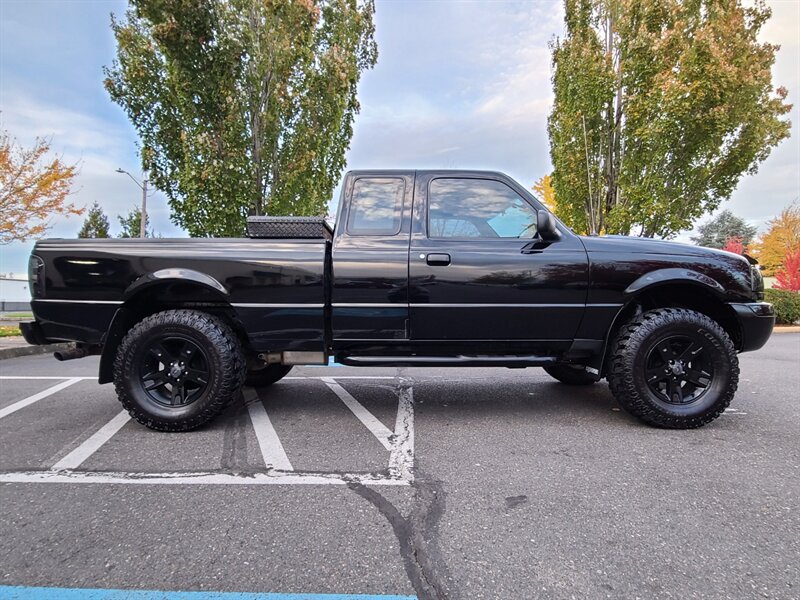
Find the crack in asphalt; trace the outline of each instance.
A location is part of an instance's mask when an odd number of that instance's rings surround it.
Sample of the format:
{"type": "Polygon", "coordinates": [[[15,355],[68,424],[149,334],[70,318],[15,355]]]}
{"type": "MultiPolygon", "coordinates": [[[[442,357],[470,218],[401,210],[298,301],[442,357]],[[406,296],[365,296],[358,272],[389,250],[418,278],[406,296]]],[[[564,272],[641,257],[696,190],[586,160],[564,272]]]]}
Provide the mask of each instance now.
{"type": "Polygon", "coordinates": [[[348,487],[360,496],[374,505],[390,524],[399,544],[399,549],[406,573],[419,600],[447,600],[448,596],[438,577],[445,572],[443,559],[439,555],[436,541],[437,527],[445,508],[445,494],[440,481],[427,481],[418,476],[412,486],[415,490],[414,505],[409,515],[405,518],[395,505],[376,490],[361,483],[349,483],[348,487]]]}
{"type": "Polygon", "coordinates": [[[250,471],[254,468],[248,462],[247,432],[249,424],[249,416],[244,402],[237,402],[234,415],[229,420],[224,430],[220,464],[222,471],[250,471]]]}
{"type": "MultiPolygon", "coordinates": [[[[411,463],[404,467],[402,476],[411,476],[411,486],[414,490],[413,504],[409,516],[404,516],[394,504],[375,489],[358,482],[348,483],[348,488],[374,505],[390,524],[399,544],[399,550],[407,576],[417,595],[418,600],[445,600],[449,597],[441,582],[441,578],[446,577],[447,568],[438,548],[438,526],[445,509],[445,494],[442,482],[425,476],[419,472],[412,476],[414,458],[411,454],[411,463]]],[[[405,368],[398,368],[395,389],[399,402],[403,402],[413,383],[405,368]]],[[[409,412],[409,416],[396,426],[395,436],[407,435],[413,421],[413,412],[409,412]]],[[[399,456],[394,459],[399,463],[405,461],[399,456]]]]}

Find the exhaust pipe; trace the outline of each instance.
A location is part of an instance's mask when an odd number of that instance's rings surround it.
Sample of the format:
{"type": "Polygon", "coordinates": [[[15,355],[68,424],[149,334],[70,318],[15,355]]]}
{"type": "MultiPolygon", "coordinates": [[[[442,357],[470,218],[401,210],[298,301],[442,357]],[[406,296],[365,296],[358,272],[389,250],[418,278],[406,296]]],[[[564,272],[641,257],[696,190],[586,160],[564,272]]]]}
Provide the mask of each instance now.
{"type": "Polygon", "coordinates": [[[59,361],[64,361],[82,358],[89,355],[89,351],[86,347],[72,346],[66,349],[54,352],[54,357],[59,361]]]}

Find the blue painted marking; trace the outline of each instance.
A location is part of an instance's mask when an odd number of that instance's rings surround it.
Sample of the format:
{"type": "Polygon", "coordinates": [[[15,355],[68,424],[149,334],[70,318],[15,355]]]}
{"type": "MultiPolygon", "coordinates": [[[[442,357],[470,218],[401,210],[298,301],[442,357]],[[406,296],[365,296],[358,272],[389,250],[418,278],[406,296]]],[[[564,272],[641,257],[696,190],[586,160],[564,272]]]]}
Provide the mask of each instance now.
{"type": "Polygon", "coordinates": [[[0,600],[417,600],[417,596],[382,595],[301,594],[265,593],[213,592],[197,591],[191,592],[171,591],[104,589],[4,586],[0,586],[0,600]]]}
{"type": "Polygon", "coordinates": [[[307,365],[310,367],[322,368],[335,367],[343,367],[346,366],[339,363],[334,361],[333,357],[330,357],[327,365],[307,365]]]}

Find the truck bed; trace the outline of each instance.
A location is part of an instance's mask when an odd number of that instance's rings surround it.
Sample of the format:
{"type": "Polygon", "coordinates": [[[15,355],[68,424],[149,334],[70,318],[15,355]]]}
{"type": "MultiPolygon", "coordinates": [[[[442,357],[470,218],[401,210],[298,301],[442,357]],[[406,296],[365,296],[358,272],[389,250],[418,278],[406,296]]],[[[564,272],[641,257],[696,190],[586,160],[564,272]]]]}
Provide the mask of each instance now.
{"type": "Polygon", "coordinates": [[[39,284],[39,295],[34,289],[32,305],[45,337],[96,344],[104,341],[97,336],[107,329],[125,301],[135,298],[133,305],[157,303],[166,307],[189,299],[202,304],[230,304],[250,342],[252,349],[258,351],[285,350],[322,351],[324,347],[325,271],[327,241],[322,239],[255,240],[251,239],[48,239],[36,243],[31,262],[34,285],[39,284]],[[88,322],[94,323],[90,331],[81,326],[88,322]]]}

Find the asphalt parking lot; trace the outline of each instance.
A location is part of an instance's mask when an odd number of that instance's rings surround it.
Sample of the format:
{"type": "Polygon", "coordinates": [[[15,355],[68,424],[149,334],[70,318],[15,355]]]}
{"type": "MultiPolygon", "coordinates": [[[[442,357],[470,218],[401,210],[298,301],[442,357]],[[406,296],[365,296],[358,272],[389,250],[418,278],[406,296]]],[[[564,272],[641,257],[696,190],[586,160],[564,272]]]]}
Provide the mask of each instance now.
{"type": "Polygon", "coordinates": [[[365,595],[369,598],[470,599],[581,598],[800,598],[800,334],[776,334],[762,351],[741,356],[742,380],[732,408],[713,424],[694,432],[650,429],[618,409],[605,384],[575,389],[554,382],[542,370],[298,368],[272,388],[244,391],[242,400],[209,426],[183,435],[149,431],[123,415],[111,387],[96,384],[96,358],[60,363],[45,355],[0,361],[0,584],[0,598],[22,597],[31,588],[62,588],[273,593],[272,598],[315,598],[314,594],[365,595]]]}

